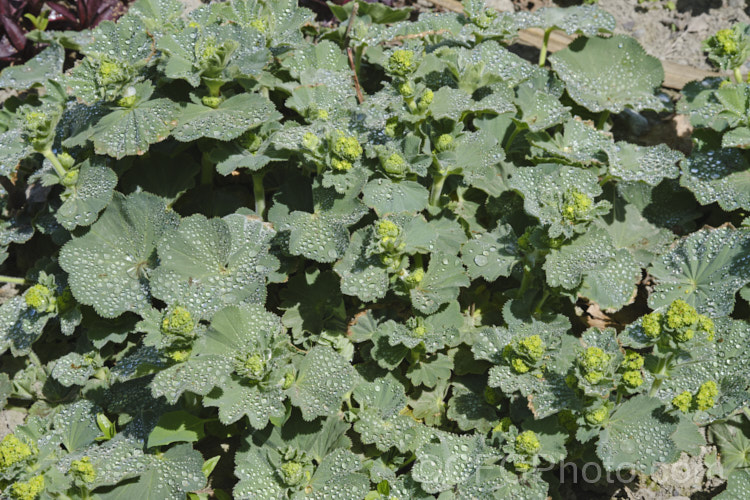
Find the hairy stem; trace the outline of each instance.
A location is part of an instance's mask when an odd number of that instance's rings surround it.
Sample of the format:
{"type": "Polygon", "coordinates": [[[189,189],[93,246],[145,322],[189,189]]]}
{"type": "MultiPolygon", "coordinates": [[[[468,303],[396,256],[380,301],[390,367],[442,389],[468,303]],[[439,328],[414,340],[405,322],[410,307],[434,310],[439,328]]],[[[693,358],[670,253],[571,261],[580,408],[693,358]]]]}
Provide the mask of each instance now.
{"type": "Polygon", "coordinates": [[[733,69],[734,77],[737,83],[741,83],[743,82],[743,78],[739,67],[736,67],[733,69]]]}
{"type": "Polygon", "coordinates": [[[266,206],[265,199],[265,192],[263,183],[265,172],[263,171],[253,173],[252,177],[253,187],[253,191],[255,203],[255,212],[262,218],[265,211],[266,206]]]}
{"type": "Polygon", "coordinates": [[[443,188],[447,175],[438,172],[433,175],[433,181],[430,192],[429,200],[429,204],[433,206],[438,207],[443,188]]]}
{"type": "Polygon", "coordinates": [[[57,157],[52,151],[52,150],[48,148],[42,152],[43,156],[50,161],[59,177],[63,179],[66,173],[66,170],[61,163],[57,157]]]}
{"type": "Polygon", "coordinates": [[[524,274],[522,278],[521,284],[516,298],[521,298],[525,293],[528,289],[531,283],[532,278],[532,274],[527,264],[524,268],[524,274]]]}
{"type": "Polygon", "coordinates": [[[661,385],[665,377],[669,372],[673,358],[673,354],[669,354],[666,358],[661,359],[657,365],[655,375],[659,375],[655,379],[649,392],[649,397],[654,397],[661,385]]]}
{"type": "Polygon", "coordinates": [[[543,42],[542,46],[540,50],[539,62],[539,66],[542,67],[545,65],[548,45],[550,36],[554,28],[548,28],[544,33],[543,42]]]}
{"type": "Polygon", "coordinates": [[[0,282],[7,283],[11,283],[18,284],[22,285],[27,283],[27,281],[23,278],[8,276],[0,275],[0,282]]]}

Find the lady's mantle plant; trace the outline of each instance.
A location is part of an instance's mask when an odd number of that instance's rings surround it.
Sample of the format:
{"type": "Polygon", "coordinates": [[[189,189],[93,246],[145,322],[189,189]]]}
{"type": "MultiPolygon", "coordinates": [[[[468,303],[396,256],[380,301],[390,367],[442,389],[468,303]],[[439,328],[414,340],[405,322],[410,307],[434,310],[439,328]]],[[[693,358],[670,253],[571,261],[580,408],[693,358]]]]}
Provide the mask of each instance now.
{"type": "MultiPolygon", "coordinates": [[[[698,127],[693,154],[623,141],[618,113],[663,110],[661,65],[630,38],[606,35],[613,18],[591,6],[502,15],[468,0],[463,14],[424,14],[409,22],[409,12],[362,2],[332,9],[342,24],[322,29],[297,2],[240,0],[211,3],[185,15],[176,0],[139,0],[118,23],[106,22],[80,39],[82,59],[63,73],[63,49],[54,42],[27,66],[6,70],[0,81],[19,94],[6,100],[0,116],[0,173],[3,190],[0,260],[15,291],[0,308],[0,405],[26,412],[25,422],[0,441],[0,489],[8,498],[194,498],[303,499],[546,498],[550,487],[542,465],[596,460],[608,471],[632,469],[645,473],[701,446],[699,427],[731,416],[748,402],[750,327],[744,319],[750,271],[750,232],[742,210],[749,210],[747,154],[741,148],[747,115],[729,104],[739,102],[745,84],[694,84],[682,106],[698,127]],[[506,49],[520,28],[533,26],[582,34],[572,46],[532,65],[506,49]],[[635,320],[605,328],[581,326],[585,308],[635,320]]],[[[718,59],[744,49],[742,31],[711,41],[718,59]]]]}

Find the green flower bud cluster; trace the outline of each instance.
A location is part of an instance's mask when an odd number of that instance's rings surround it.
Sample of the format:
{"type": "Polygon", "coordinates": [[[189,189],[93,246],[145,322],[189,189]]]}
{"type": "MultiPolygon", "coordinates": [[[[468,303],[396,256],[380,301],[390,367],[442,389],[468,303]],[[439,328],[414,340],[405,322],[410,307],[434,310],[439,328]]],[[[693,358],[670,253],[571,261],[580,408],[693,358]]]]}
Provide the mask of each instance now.
{"type": "Polygon", "coordinates": [[[602,405],[595,409],[588,410],[584,415],[585,421],[590,425],[595,426],[599,426],[604,424],[608,420],[609,416],[609,409],[606,405],[602,405]]]}
{"type": "Polygon", "coordinates": [[[426,335],[428,330],[423,317],[412,317],[407,320],[406,324],[410,331],[412,336],[418,338],[422,338],[426,335]]]}
{"type": "Polygon", "coordinates": [[[41,284],[36,284],[27,290],[24,296],[26,304],[40,313],[51,313],[55,312],[57,304],[53,290],[46,286],[41,284]]]}
{"type": "Polygon", "coordinates": [[[50,146],[54,136],[55,128],[57,121],[57,117],[49,113],[49,111],[38,108],[30,108],[23,115],[24,119],[23,128],[24,137],[34,150],[40,152],[44,151],[50,146]]]}
{"type": "Polygon", "coordinates": [[[12,484],[10,488],[10,497],[15,500],[34,500],[43,492],[45,484],[44,478],[42,475],[38,475],[25,482],[17,482],[12,484]]]}
{"type": "Polygon", "coordinates": [[[231,41],[224,41],[219,44],[214,37],[210,37],[203,40],[203,43],[196,46],[197,56],[199,68],[203,71],[203,77],[217,78],[227,65],[230,58],[238,46],[237,42],[231,41]]]}
{"type": "Polygon", "coordinates": [[[732,29],[722,29],[717,32],[715,36],[717,44],[720,49],[721,53],[729,55],[730,54],[734,54],[738,51],[739,45],[737,36],[732,29]]]}
{"type": "Polygon", "coordinates": [[[394,51],[389,58],[386,69],[389,74],[400,77],[404,77],[412,73],[416,69],[415,60],[414,62],[415,55],[412,50],[399,49],[394,51]]]}
{"type": "Polygon", "coordinates": [[[563,204],[561,211],[563,217],[567,220],[573,222],[584,220],[586,220],[593,206],[593,199],[586,194],[574,189],[565,193],[563,204]]]}
{"type": "Polygon", "coordinates": [[[738,70],[746,61],[750,52],[750,26],[744,23],[737,23],[730,28],[720,30],[714,35],[710,37],[703,42],[703,50],[707,52],[708,59],[722,70],[734,70],[737,77],[737,81],[741,82],[741,76],[738,70]]]}
{"type": "Polygon", "coordinates": [[[234,364],[235,372],[239,375],[251,381],[262,381],[267,371],[267,359],[269,358],[259,353],[253,351],[240,353],[235,357],[234,364]]]}
{"type": "Polygon", "coordinates": [[[442,152],[447,151],[453,149],[454,145],[454,138],[449,134],[441,134],[435,142],[435,152],[442,152]]]}
{"type": "Polygon", "coordinates": [[[417,105],[417,110],[421,112],[425,112],[429,107],[432,103],[434,99],[434,92],[430,89],[426,89],[423,93],[417,105]]]}
{"type": "Polygon", "coordinates": [[[34,453],[31,447],[13,434],[7,434],[0,443],[0,472],[5,470],[29,457],[34,453]]]}
{"type": "Polygon", "coordinates": [[[422,268],[417,268],[417,269],[407,274],[402,278],[404,283],[410,288],[413,288],[419,285],[424,278],[425,273],[422,268]]]}
{"type": "Polygon", "coordinates": [[[201,99],[202,104],[208,107],[215,109],[219,107],[219,106],[225,99],[221,96],[203,96],[201,99]]]}
{"type": "Polygon", "coordinates": [[[296,379],[296,376],[294,372],[290,370],[285,373],[281,381],[281,387],[284,391],[288,389],[292,386],[296,379]]]}
{"type": "Polygon", "coordinates": [[[334,170],[345,171],[353,168],[353,163],[362,156],[363,149],[356,138],[352,136],[345,135],[344,132],[340,130],[336,132],[336,136],[332,143],[331,152],[332,152],[331,165],[334,170]]]}
{"type": "Polygon", "coordinates": [[[69,471],[72,476],[84,483],[89,484],[94,482],[97,475],[89,456],[85,456],[78,460],[75,460],[71,463],[69,471]]]}
{"type": "Polygon", "coordinates": [[[164,334],[184,339],[190,339],[194,338],[194,329],[196,324],[190,312],[183,307],[177,306],[166,314],[163,318],[161,326],[161,330],[164,334]]]}
{"type": "Polygon", "coordinates": [[[505,358],[509,360],[511,366],[515,372],[521,374],[526,373],[537,366],[542,359],[546,351],[546,345],[539,335],[530,335],[506,346],[503,353],[505,358]]]}
{"type": "Polygon", "coordinates": [[[642,318],[642,327],[645,335],[653,339],[659,339],[665,332],[678,343],[686,342],[694,338],[696,332],[705,335],[708,340],[713,340],[715,335],[715,326],[713,321],[705,315],[699,314],[690,304],[678,298],[670,305],[665,313],[654,312],[646,315],[642,318]]]}
{"type": "Polygon", "coordinates": [[[98,85],[102,87],[117,86],[128,83],[132,78],[134,74],[134,69],[125,62],[110,58],[105,56],[100,62],[96,75],[96,81],[98,85]]]}
{"type": "Polygon", "coordinates": [[[398,153],[393,153],[384,160],[381,159],[381,163],[386,173],[390,176],[398,178],[403,177],[406,172],[407,168],[407,163],[405,159],[398,153]]]}
{"type": "Polygon", "coordinates": [[[523,455],[532,456],[539,452],[541,448],[541,444],[535,432],[530,430],[520,433],[515,439],[514,444],[514,448],[517,453],[523,455]]]}
{"type": "Polygon", "coordinates": [[[641,370],[644,364],[644,359],[640,354],[630,351],[625,354],[624,360],[620,363],[620,369],[622,372],[622,381],[626,388],[631,389],[635,389],[639,387],[643,384],[643,378],[641,370]]]}
{"type": "Polygon", "coordinates": [[[251,27],[255,29],[259,32],[263,34],[265,34],[267,30],[268,26],[268,25],[266,20],[261,18],[255,18],[249,23],[250,27],[251,27]]]}
{"type": "Polygon", "coordinates": [[[603,380],[607,373],[612,356],[604,352],[600,347],[589,347],[579,356],[578,361],[586,381],[592,384],[597,384],[603,380]]]}
{"type": "Polygon", "coordinates": [[[716,399],[719,394],[718,385],[713,381],[707,381],[702,384],[694,395],[689,391],[684,391],[676,396],[672,400],[672,405],[677,409],[684,413],[697,410],[701,411],[705,411],[714,407],[716,403],[716,399]]]}

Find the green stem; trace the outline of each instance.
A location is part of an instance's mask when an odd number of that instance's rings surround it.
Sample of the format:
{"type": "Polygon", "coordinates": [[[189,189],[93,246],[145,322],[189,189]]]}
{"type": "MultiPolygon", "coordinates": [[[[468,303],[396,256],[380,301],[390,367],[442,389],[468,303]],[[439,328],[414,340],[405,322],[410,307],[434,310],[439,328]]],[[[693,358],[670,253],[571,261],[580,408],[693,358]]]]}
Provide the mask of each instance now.
{"type": "Polygon", "coordinates": [[[360,70],[361,66],[361,63],[366,46],[364,45],[357,46],[355,50],[354,56],[355,66],[355,71],[357,75],[361,74],[360,70]]]}
{"type": "Polygon", "coordinates": [[[210,185],[213,183],[214,167],[213,163],[209,159],[207,153],[203,153],[201,163],[202,168],[201,171],[201,185],[210,185]]]}
{"type": "Polygon", "coordinates": [[[7,283],[12,283],[22,285],[27,283],[26,279],[25,278],[21,278],[8,276],[0,275],[0,282],[7,283]]]}
{"type": "Polygon", "coordinates": [[[649,397],[654,397],[661,385],[665,377],[664,376],[668,374],[671,363],[673,359],[673,354],[669,354],[666,358],[661,359],[658,364],[654,375],[660,375],[655,379],[649,392],[649,397]]]}
{"type": "Polygon", "coordinates": [[[522,129],[518,124],[516,124],[513,131],[506,142],[504,148],[506,152],[509,152],[514,140],[518,134],[522,129]]]}
{"type": "Polygon", "coordinates": [[[255,212],[262,218],[265,211],[266,206],[265,199],[265,192],[263,184],[264,177],[265,175],[265,171],[261,171],[259,172],[253,173],[252,177],[254,198],[255,202],[255,212]]]}
{"type": "Polygon", "coordinates": [[[606,124],[608,120],[610,115],[610,111],[608,110],[604,110],[600,116],[597,125],[597,129],[599,130],[603,130],[603,129],[606,124]]]}
{"type": "Polygon", "coordinates": [[[532,278],[532,274],[528,266],[524,266],[524,273],[517,297],[517,298],[521,298],[525,293],[528,289],[531,283],[532,278]]]}
{"type": "Polygon", "coordinates": [[[545,65],[548,45],[550,36],[554,28],[549,28],[544,32],[543,43],[540,51],[539,62],[539,66],[542,67],[545,65]]]}
{"type": "Polygon", "coordinates": [[[61,163],[55,154],[49,148],[41,152],[43,156],[50,161],[54,168],[56,172],[61,179],[65,177],[66,170],[61,163]]]}
{"type": "Polygon", "coordinates": [[[416,268],[423,269],[423,255],[418,253],[414,255],[415,266],[416,268]]]}
{"type": "Polygon", "coordinates": [[[742,75],[739,67],[735,67],[733,70],[734,74],[734,77],[737,83],[742,83],[743,81],[742,75]]]}
{"type": "Polygon", "coordinates": [[[433,177],[433,181],[430,192],[429,200],[429,204],[433,206],[438,207],[444,184],[448,176],[443,174],[439,172],[436,172],[433,177]]]}
{"type": "Polygon", "coordinates": [[[546,301],[550,295],[550,291],[547,289],[545,289],[541,298],[536,305],[534,311],[537,315],[541,313],[541,309],[546,301]]]}

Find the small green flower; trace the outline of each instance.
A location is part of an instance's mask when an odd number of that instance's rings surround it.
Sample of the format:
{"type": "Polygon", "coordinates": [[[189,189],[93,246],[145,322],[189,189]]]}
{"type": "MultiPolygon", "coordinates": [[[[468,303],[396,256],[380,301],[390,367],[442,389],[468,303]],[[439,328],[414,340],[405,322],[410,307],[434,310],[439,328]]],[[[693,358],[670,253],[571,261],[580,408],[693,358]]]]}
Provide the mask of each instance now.
{"type": "Polygon", "coordinates": [[[249,352],[247,353],[241,353],[236,356],[234,365],[236,373],[252,381],[259,381],[263,379],[265,375],[267,366],[266,359],[261,354],[254,352],[249,352]]]}
{"type": "Polygon", "coordinates": [[[419,268],[406,275],[403,279],[407,286],[412,287],[416,287],[424,278],[425,273],[423,269],[419,268]]]}
{"type": "Polygon", "coordinates": [[[15,464],[24,460],[32,455],[33,451],[29,445],[20,440],[13,434],[7,434],[0,443],[0,472],[10,467],[15,464]]]}
{"type": "Polygon", "coordinates": [[[426,89],[422,95],[418,103],[418,110],[423,112],[427,110],[432,103],[434,98],[434,92],[430,89],[426,89]]]}
{"type": "Polygon", "coordinates": [[[287,485],[292,486],[299,484],[303,479],[305,475],[304,466],[300,463],[296,461],[289,461],[282,464],[280,468],[282,479],[287,485]]]}
{"type": "Polygon", "coordinates": [[[736,35],[732,29],[722,29],[717,32],[715,36],[716,40],[721,48],[722,53],[727,55],[736,53],[738,50],[738,41],[736,35]]]}
{"type": "Polygon", "coordinates": [[[643,378],[641,372],[638,370],[628,370],[623,373],[622,379],[626,386],[632,389],[639,387],[643,384],[643,378]]]}
{"type": "Polygon", "coordinates": [[[661,323],[663,317],[661,313],[654,312],[643,316],[642,321],[642,327],[646,336],[652,338],[656,338],[660,336],[662,331],[662,327],[661,323]]]}
{"type": "Polygon", "coordinates": [[[532,456],[536,454],[541,448],[540,442],[535,432],[528,430],[530,431],[525,431],[519,434],[515,439],[514,447],[516,452],[523,455],[532,456]]]}
{"type": "Polygon", "coordinates": [[[27,290],[24,296],[26,304],[40,313],[50,312],[54,312],[56,307],[56,303],[53,291],[45,285],[37,284],[27,290]]]}
{"type": "Polygon", "coordinates": [[[577,190],[571,190],[565,194],[565,201],[562,210],[562,214],[564,218],[570,221],[577,221],[586,218],[593,205],[593,200],[587,195],[577,190]]]}
{"type": "Polygon", "coordinates": [[[449,134],[441,134],[438,138],[435,144],[436,151],[441,152],[446,151],[452,149],[453,145],[453,137],[449,134]]]}
{"type": "Polygon", "coordinates": [[[351,162],[347,160],[343,160],[336,158],[331,158],[331,165],[334,170],[341,171],[346,171],[350,170],[353,166],[351,162]]]}
{"type": "Polygon", "coordinates": [[[97,83],[101,86],[105,86],[123,84],[130,80],[133,70],[129,65],[123,62],[106,57],[101,60],[96,77],[97,83]]]}
{"type": "Polygon", "coordinates": [[[397,153],[392,153],[383,163],[383,167],[386,173],[393,176],[402,176],[407,168],[407,162],[401,155],[397,153]]]}
{"type": "Polygon", "coordinates": [[[285,390],[289,389],[295,381],[296,379],[295,373],[292,371],[287,371],[284,375],[281,384],[282,389],[285,390]]]}
{"type": "Polygon", "coordinates": [[[177,363],[181,363],[189,359],[192,351],[191,349],[177,349],[175,350],[170,350],[167,354],[168,357],[177,363]]]}
{"type": "Polygon", "coordinates": [[[311,132],[304,133],[302,140],[302,145],[307,149],[312,151],[316,150],[320,143],[320,139],[316,135],[311,132]]]}
{"type": "Polygon", "coordinates": [[[689,327],[698,322],[700,316],[695,309],[686,302],[680,299],[676,299],[669,307],[666,313],[666,324],[668,328],[675,330],[689,327]]]}
{"type": "Polygon", "coordinates": [[[78,460],[75,460],[71,463],[69,472],[81,481],[85,483],[93,483],[96,478],[96,472],[89,456],[85,456],[78,460]]]}
{"type": "Polygon", "coordinates": [[[162,332],[168,335],[185,338],[190,338],[194,337],[193,331],[195,327],[195,323],[190,312],[186,309],[184,307],[178,306],[164,316],[161,326],[162,332]]]}
{"type": "Polygon", "coordinates": [[[398,225],[393,222],[389,220],[380,220],[377,224],[377,235],[380,241],[384,243],[394,242],[396,238],[400,235],[400,229],[398,225]]]}
{"type": "Polygon", "coordinates": [[[342,132],[338,131],[339,136],[334,141],[332,150],[334,154],[343,159],[352,162],[356,161],[361,157],[363,150],[357,139],[355,137],[346,135],[342,132]]]}
{"type": "Polygon", "coordinates": [[[588,347],[580,358],[581,364],[585,371],[589,372],[596,371],[605,371],[611,358],[609,354],[605,353],[600,347],[588,347]]]}
{"type": "Polygon", "coordinates": [[[63,167],[67,170],[71,169],[76,163],[75,158],[70,155],[68,152],[63,152],[56,155],[58,160],[59,160],[63,167]]]}
{"type": "Polygon", "coordinates": [[[523,359],[519,358],[513,358],[511,361],[511,366],[516,372],[520,374],[527,373],[530,369],[530,368],[523,359]]]}
{"type": "Polygon", "coordinates": [[[685,391],[680,394],[674,397],[671,402],[673,406],[681,411],[681,412],[686,413],[689,411],[692,404],[692,395],[689,391],[685,391]]]}
{"type": "Polygon", "coordinates": [[[521,354],[526,355],[534,361],[539,361],[545,353],[546,347],[544,343],[539,335],[532,335],[519,340],[517,344],[517,351],[521,354]]]}
{"type": "Polygon", "coordinates": [[[11,498],[18,500],[34,500],[44,489],[45,483],[43,475],[38,475],[25,482],[16,482],[11,485],[10,490],[11,498]]]}
{"type": "Polygon", "coordinates": [[[589,383],[594,384],[598,384],[604,377],[604,373],[599,371],[590,371],[592,372],[587,372],[584,376],[584,377],[589,383]]]}
{"type": "Polygon", "coordinates": [[[639,353],[632,351],[628,351],[625,355],[624,359],[620,366],[626,370],[640,370],[644,365],[644,358],[639,353]]]}
{"type": "Polygon", "coordinates": [[[411,84],[407,81],[403,82],[401,82],[398,86],[398,90],[400,95],[404,97],[410,97],[414,94],[414,90],[411,84]]]}
{"type": "Polygon", "coordinates": [[[591,425],[601,425],[606,422],[609,416],[609,409],[605,406],[601,406],[594,410],[589,411],[585,413],[584,417],[587,423],[591,425]]]}
{"type": "Polygon", "coordinates": [[[203,96],[200,101],[206,106],[215,109],[224,101],[224,98],[220,96],[203,96]]]}
{"type": "Polygon", "coordinates": [[[266,33],[267,29],[267,23],[264,19],[260,18],[255,18],[249,23],[250,27],[255,28],[258,32],[262,33],[266,33]]]}
{"type": "Polygon", "coordinates": [[[396,76],[403,77],[411,73],[415,69],[414,58],[415,55],[413,51],[409,50],[400,49],[393,52],[389,58],[387,65],[388,72],[396,76]]]}
{"type": "Polygon", "coordinates": [[[698,410],[705,411],[711,409],[715,404],[715,399],[719,393],[718,388],[716,383],[712,381],[707,381],[701,385],[695,397],[695,405],[698,410]]]}

